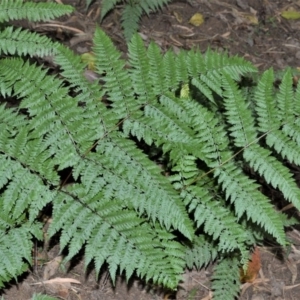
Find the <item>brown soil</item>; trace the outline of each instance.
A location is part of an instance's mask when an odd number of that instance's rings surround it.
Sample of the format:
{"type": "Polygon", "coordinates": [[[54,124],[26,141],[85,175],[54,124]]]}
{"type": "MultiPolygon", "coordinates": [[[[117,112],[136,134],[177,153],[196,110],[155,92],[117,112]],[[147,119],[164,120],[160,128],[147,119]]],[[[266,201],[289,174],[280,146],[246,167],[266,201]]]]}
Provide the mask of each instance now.
{"type": "MultiPolygon", "coordinates": [[[[283,0],[279,1],[271,0],[195,0],[189,1],[183,0],[170,4],[160,12],[154,13],[149,17],[143,17],[140,27],[140,33],[146,44],[153,39],[159,44],[163,51],[172,48],[175,52],[182,48],[187,49],[194,47],[200,48],[204,52],[209,48],[220,51],[226,51],[231,55],[237,54],[251,61],[262,70],[272,67],[277,70],[290,66],[294,68],[299,67],[300,49],[300,21],[282,19],[280,12],[292,8],[300,10],[300,1],[283,0]],[[204,22],[200,27],[196,27],[189,23],[190,18],[198,12],[204,15],[204,22]]],[[[114,288],[105,269],[97,281],[93,270],[86,272],[81,258],[71,266],[67,264],[64,270],[59,266],[59,246],[54,246],[45,254],[39,254],[38,258],[44,259],[44,263],[38,264],[35,271],[30,271],[18,280],[18,284],[13,283],[4,290],[3,295],[5,300],[31,299],[32,295],[38,292],[69,300],[94,300],[98,299],[113,300],[129,299],[138,300],[170,299],[205,300],[211,299],[210,280],[213,266],[209,266],[204,270],[198,271],[194,270],[186,271],[184,275],[184,280],[177,293],[172,294],[158,289],[152,286],[146,286],[137,279],[133,279],[128,283],[119,277],[114,288]],[[43,278],[56,279],[56,282],[39,284],[43,278]],[[66,282],[59,278],[65,278],[66,282]]],[[[259,248],[261,256],[261,269],[254,282],[241,284],[241,295],[239,299],[263,300],[300,299],[300,278],[298,274],[300,258],[300,233],[297,228],[291,228],[288,235],[293,245],[288,254],[275,245],[267,244],[259,248]]],[[[31,28],[60,40],[78,53],[83,53],[90,50],[92,43],[92,36],[95,26],[98,22],[100,10],[99,3],[95,3],[85,13],[85,1],[75,0],[56,1],[67,4],[71,4],[76,7],[76,12],[70,17],[46,24],[26,24],[31,28]]],[[[120,28],[120,10],[114,10],[104,21],[101,26],[111,37],[119,49],[126,53],[126,46],[120,28]]]]}

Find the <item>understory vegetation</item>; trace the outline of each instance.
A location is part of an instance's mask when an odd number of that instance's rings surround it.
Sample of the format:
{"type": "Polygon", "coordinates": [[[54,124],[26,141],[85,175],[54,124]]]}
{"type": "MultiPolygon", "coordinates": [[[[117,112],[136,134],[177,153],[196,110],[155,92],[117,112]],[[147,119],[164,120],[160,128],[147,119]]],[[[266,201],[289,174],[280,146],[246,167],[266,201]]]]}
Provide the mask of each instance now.
{"type": "MultiPolygon", "coordinates": [[[[294,86],[292,71],[288,68],[283,74],[278,86],[274,84],[275,76],[272,68],[259,75],[254,65],[244,59],[210,51],[203,54],[196,50],[161,53],[159,46],[152,42],[147,48],[138,34],[134,34],[128,45],[128,59],[124,60],[108,36],[100,28],[96,29],[93,44],[95,78],[92,82],[83,74],[86,67],[81,58],[66,47],[45,37],[21,28],[3,25],[0,35],[0,89],[2,100],[0,108],[0,258],[0,286],[21,275],[32,266],[32,248],[35,240],[43,240],[44,213],[51,211],[51,224],[47,232],[49,237],[59,236],[60,248],[66,250],[65,263],[83,250],[86,266],[93,264],[97,274],[106,262],[113,281],[119,272],[129,278],[134,275],[173,290],[177,288],[185,268],[202,268],[216,261],[212,283],[214,299],[232,299],[239,294],[239,268],[246,269],[253,247],[267,238],[284,247],[288,246],[284,228],[297,221],[276,209],[276,203],[263,193],[263,186],[269,186],[279,191],[284,199],[296,208],[300,209],[300,191],[287,164],[300,165],[300,85],[294,86]],[[45,67],[36,63],[36,57],[51,56],[60,69],[60,74],[51,75],[45,67]],[[10,105],[12,99],[17,105],[10,105]]],[[[30,21],[48,20],[72,12],[72,7],[56,4],[1,0],[0,22],[26,18],[30,21]]]]}

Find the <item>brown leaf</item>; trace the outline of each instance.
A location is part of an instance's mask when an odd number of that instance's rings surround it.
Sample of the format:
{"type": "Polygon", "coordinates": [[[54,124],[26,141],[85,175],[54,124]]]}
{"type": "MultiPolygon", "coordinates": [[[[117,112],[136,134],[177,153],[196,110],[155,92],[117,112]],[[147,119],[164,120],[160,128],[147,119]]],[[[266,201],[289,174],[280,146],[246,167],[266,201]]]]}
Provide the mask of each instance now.
{"type": "Polygon", "coordinates": [[[240,279],[242,283],[249,283],[253,282],[256,278],[259,271],[261,267],[261,262],[259,249],[257,246],[251,256],[251,260],[249,262],[248,267],[246,272],[245,273],[243,269],[240,270],[240,279]]]}

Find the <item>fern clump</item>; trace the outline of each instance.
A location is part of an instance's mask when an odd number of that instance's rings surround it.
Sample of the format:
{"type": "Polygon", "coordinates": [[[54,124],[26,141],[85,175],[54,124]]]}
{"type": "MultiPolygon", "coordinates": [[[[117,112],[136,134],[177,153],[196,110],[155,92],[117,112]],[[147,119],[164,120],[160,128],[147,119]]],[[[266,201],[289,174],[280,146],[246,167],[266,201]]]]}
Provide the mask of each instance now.
{"type": "MultiPolygon", "coordinates": [[[[281,246],[287,246],[284,228],[290,222],[284,214],[275,210],[273,202],[259,190],[260,184],[250,177],[245,170],[250,168],[260,179],[280,191],[286,200],[299,209],[300,192],[286,164],[287,160],[299,166],[299,116],[300,86],[294,88],[290,69],[286,71],[278,90],[273,86],[274,72],[268,69],[258,80],[253,92],[247,95],[239,84],[241,78],[257,71],[252,64],[238,57],[230,57],[210,51],[202,55],[198,50],[161,53],[159,47],[153,42],[146,48],[138,35],[134,35],[128,45],[128,60],[121,59],[121,54],[103,31],[97,29],[94,36],[95,72],[102,78],[91,83],[84,75],[85,65],[78,56],[65,47],[29,31],[8,27],[0,31],[0,91],[3,98],[13,97],[19,100],[18,108],[9,108],[5,103],[0,106],[0,189],[0,256],[5,257],[0,266],[0,285],[21,274],[32,264],[31,253],[33,239],[43,239],[41,213],[46,206],[52,206],[52,222],[47,234],[60,236],[60,247],[67,250],[65,261],[72,259],[80,250],[84,250],[86,267],[92,263],[98,273],[106,261],[113,281],[118,273],[124,273],[127,279],[134,275],[175,290],[185,267],[204,267],[212,261],[217,261],[212,285],[215,299],[233,299],[239,291],[239,267],[246,267],[252,246],[265,237],[272,238],[281,246]],[[55,62],[61,69],[59,76],[49,75],[46,68],[32,63],[20,55],[42,55],[52,54],[55,62]],[[67,170],[72,176],[72,184],[64,185],[66,178],[61,176],[67,170]]],[[[17,1],[19,10],[24,5],[17,1]]]]}

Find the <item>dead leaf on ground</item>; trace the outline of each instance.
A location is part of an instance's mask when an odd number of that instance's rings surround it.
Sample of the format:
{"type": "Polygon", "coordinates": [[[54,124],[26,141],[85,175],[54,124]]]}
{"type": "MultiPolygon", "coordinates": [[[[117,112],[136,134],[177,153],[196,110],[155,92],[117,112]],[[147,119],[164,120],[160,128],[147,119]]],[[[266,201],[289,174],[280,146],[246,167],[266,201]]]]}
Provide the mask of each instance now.
{"type": "Polygon", "coordinates": [[[47,280],[54,275],[55,275],[62,261],[62,256],[58,256],[56,257],[47,263],[44,269],[43,276],[43,280],[47,280]]]}
{"type": "Polygon", "coordinates": [[[240,279],[242,283],[249,283],[254,282],[254,281],[256,278],[261,267],[261,265],[260,252],[258,247],[257,246],[251,256],[251,260],[249,262],[246,272],[242,269],[240,271],[240,279]]]}
{"type": "Polygon", "coordinates": [[[31,284],[32,285],[42,285],[45,287],[46,291],[58,296],[63,299],[67,299],[69,295],[69,290],[72,289],[71,283],[81,284],[81,282],[75,279],[71,278],[61,278],[57,277],[52,279],[43,281],[31,284]]]}
{"type": "Polygon", "coordinates": [[[81,284],[81,282],[75,279],[71,278],[63,278],[57,277],[52,279],[39,282],[33,283],[30,285],[39,285],[44,284],[61,283],[72,283],[81,284]]]}

